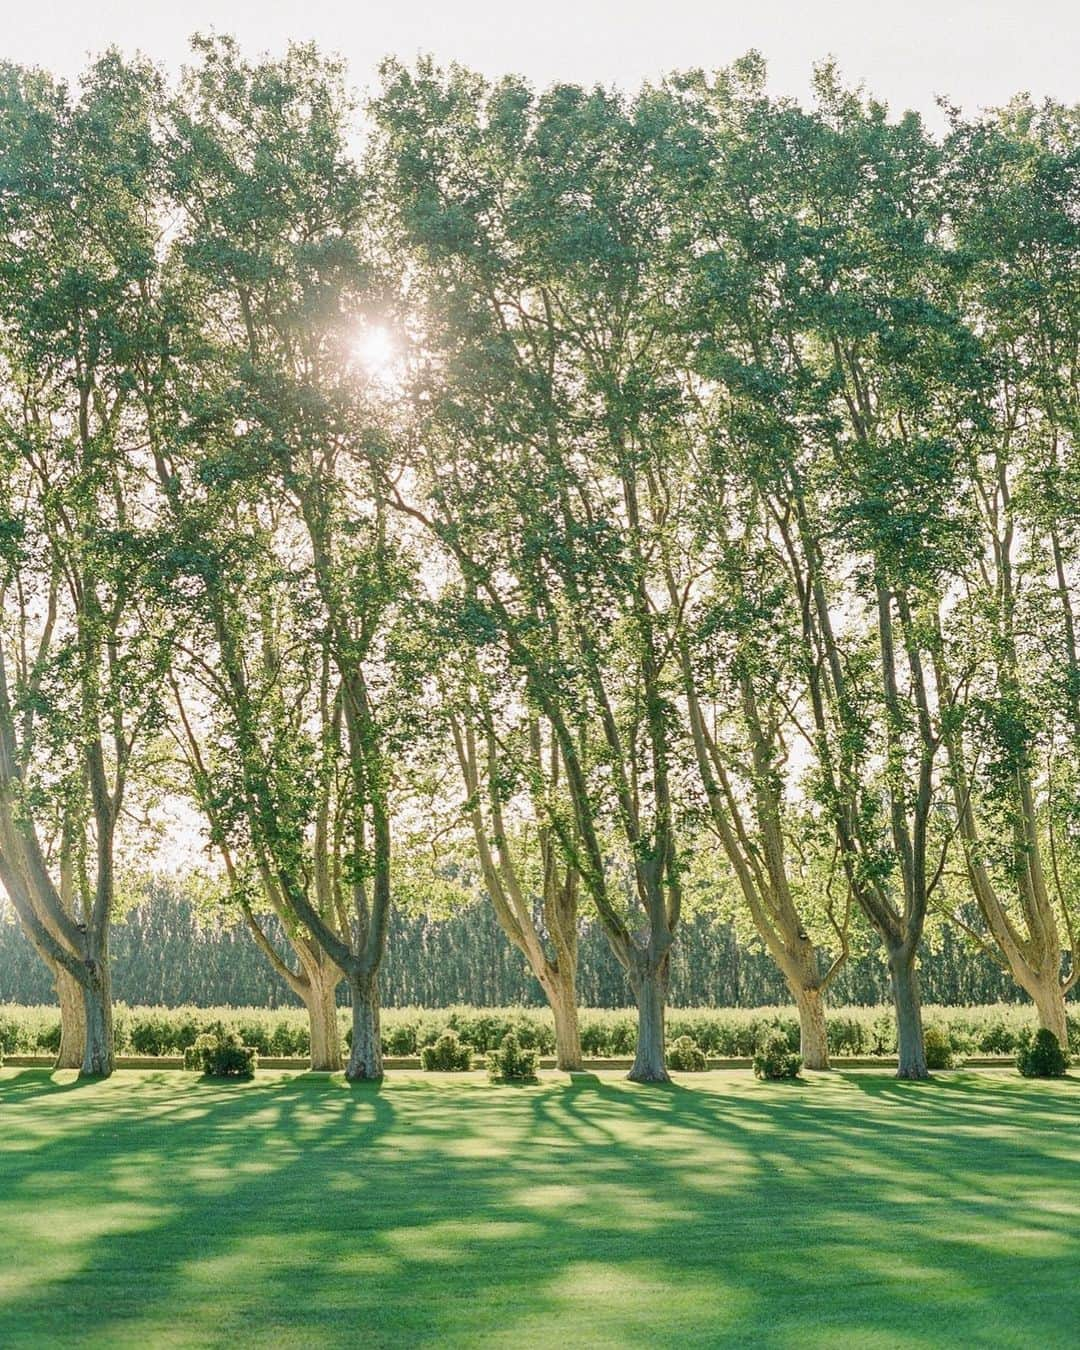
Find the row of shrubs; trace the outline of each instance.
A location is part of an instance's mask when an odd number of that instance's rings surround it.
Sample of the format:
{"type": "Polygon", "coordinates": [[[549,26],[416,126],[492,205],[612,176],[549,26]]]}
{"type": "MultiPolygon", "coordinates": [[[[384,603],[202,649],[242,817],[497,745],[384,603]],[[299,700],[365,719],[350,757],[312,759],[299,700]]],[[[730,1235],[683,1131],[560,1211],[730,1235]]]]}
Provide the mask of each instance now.
{"type": "MultiPolygon", "coordinates": [[[[196,1037],[195,1043],[184,1050],[184,1068],[213,1077],[251,1078],[258,1064],[258,1049],[244,1044],[238,1032],[220,1024],[196,1037]]],[[[1042,1028],[1034,1033],[1023,1031],[1016,1059],[1020,1073],[1028,1077],[1057,1077],[1065,1075],[1071,1060],[1052,1033],[1042,1028]]],[[[540,1051],[521,1045],[514,1031],[509,1031],[497,1049],[486,1053],[487,1071],[492,1082],[530,1082],[536,1079],[540,1051]]],[[[790,1079],[799,1076],[803,1058],[793,1050],[785,1032],[775,1027],[752,1057],[754,1074],[761,1079],[790,1079]]],[[[421,1066],[428,1071],[468,1071],[473,1065],[474,1051],[449,1027],[431,1044],[421,1048],[421,1066]]],[[[673,1071],[698,1072],[708,1069],[708,1057],[691,1036],[683,1035],[668,1045],[668,1064],[673,1071]]],[[[943,1034],[933,1029],[927,1036],[927,1058],[930,1069],[950,1068],[955,1059],[943,1034]]],[[[0,1068],[5,1060],[0,1048],[0,1068]]]]}
{"type": "MultiPolygon", "coordinates": [[[[193,1044],[184,1050],[184,1068],[217,1078],[250,1078],[258,1067],[258,1052],[255,1047],[244,1044],[239,1034],[219,1023],[210,1030],[200,1033],[193,1044]]],[[[521,1046],[514,1032],[508,1032],[498,1048],[487,1053],[486,1065],[490,1079],[496,1082],[530,1082],[536,1080],[539,1057],[537,1049],[521,1046]]],[[[455,1031],[446,1029],[433,1045],[426,1046],[421,1053],[424,1069],[434,1071],[465,1071],[472,1067],[473,1052],[458,1037],[455,1031]]],[[[0,1053],[0,1067],[4,1059],[0,1053]]]]}
{"type": "MultiPolygon", "coordinates": [[[[309,1052],[308,1020],[305,1009],[155,1008],[118,1006],[114,1009],[117,1053],[152,1056],[181,1055],[202,1035],[220,1024],[264,1057],[306,1056],[309,1052]]],[[[414,1056],[451,1028],[472,1053],[484,1054],[497,1049],[511,1032],[520,1046],[546,1056],[555,1052],[554,1028],[548,1008],[480,1008],[461,1006],[444,1009],[394,1008],[381,1012],[383,1051],[392,1056],[414,1056]]],[[[666,1023],[669,1042],[688,1037],[710,1058],[753,1057],[775,1031],[783,1032],[793,1052],[799,1045],[799,1023],[793,1007],[748,1009],[671,1009],[666,1023]]],[[[926,1007],[924,1012],[929,1052],[936,1056],[1015,1055],[1035,1023],[1030,1006],[1001,1004],[966,1008],[926,1007]]],[[[891,1009],[848,1007],[830,1011],[828,1024],[830,1052],[835,1055],[888,1055],[896,1052],[895,1028],[891,1009]]],[[[0,1051],[10,1054],[56,1053],[60,1042],[59,1012],[55,1007],[0,1004],[0,1051]]],[[[580,1018],[582,1047],[586,1057],[623,1057],[634,1053],[637,1020],[633,1009],[582,1009],[580,1018]]],[[[1069,1050],[1080,1055],[1080,1018],[1070,1024],[1069,1050]]],[[[350,1011],[338,1010],[343,1043],[350,1041],[350,1011]]]]}

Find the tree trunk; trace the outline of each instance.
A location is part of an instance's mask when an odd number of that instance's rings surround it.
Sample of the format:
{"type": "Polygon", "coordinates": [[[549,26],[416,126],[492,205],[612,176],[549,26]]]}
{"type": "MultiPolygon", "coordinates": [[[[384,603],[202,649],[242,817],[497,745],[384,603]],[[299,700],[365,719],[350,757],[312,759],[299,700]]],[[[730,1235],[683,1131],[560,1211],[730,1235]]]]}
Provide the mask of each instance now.
{"type": "Polygon", "coordinates": [[[310,1066],[313,1071],[340,1072],[343,1067],[342,1041],[337,1016],[336,993],[341,977],[338,970],[327,963],[325,967],[315,968],[308,972],[308,983],[301,993],[309,1015],[310,1033],[310,1066]]]}
{"type": "Polygon", "coordinates": [[[638,1007],[638,1034],[635,1058],[628,1076],[630,1080],[638,1082],[670,1082],[666,1066],[665,1022],[668,975],[668,962],[666,956],[658,968],[651,968],[643,959],[639,969],[630,976],[638,1007]]]}
{"type": "Polygon", "coordinates": [[[897,1077],[903,1079],[925,1079],[929,1077],[926,1059],[918,984],[914,953],[905,946],[889,950],[889,967],[897,1027],[898,1053],[897,1077]]]}
{"type": "Polygon", "coordinates": [[[60,1010],[61,1033],[59,1051],[55,1068],[62,1069],[82,1067],[86,1049],[86,1011],[82,987],[69,971],[57,963],[52,963],[60,1010]]]}
{"type": "Polygon", "coordinates": [[[1035,1003],[1041,1027],[1052,1031],[1062,1048],[1067,1051],[1068,1047],[1068,1025],[1065,999],[1058,973],[1054,972],[1036,980],[1026,980],[1022,982],[1035,1003]]]}
{"type": "Polygon", "coordinates": [[[114,1070],[113,1016],[111,998],[111,979],[107,962],[88,962],[88,978],[82,986],[85,1020],[85,1044],[80,1073],[86,1077],[108,1077],[114,1070]]]}
{"type": "Polygon", "coordinates": [[[576,992],[571,982],[556,977],[544,982],[543,987],[553,1012],[555,1031],[557,1068],[568,1072],[581,1071],[583,1064],[576,992]]]}
{"type": "Polygon", "coordinates": [[[383,1074],[377,981],[377,974],[350,978],[353,1012],[353,1030],[351,1051],[345,1077],[351,1081],[380,1080],[383,1074]]]}
{"type": "Polygon", "coordinates": [[[806,987],[795,984],[793,990],[800,1021],[800,1051],[806,1069],[825,1070],[830,1069],[827,1027],[822,993],[819,987],[806,987]]]}

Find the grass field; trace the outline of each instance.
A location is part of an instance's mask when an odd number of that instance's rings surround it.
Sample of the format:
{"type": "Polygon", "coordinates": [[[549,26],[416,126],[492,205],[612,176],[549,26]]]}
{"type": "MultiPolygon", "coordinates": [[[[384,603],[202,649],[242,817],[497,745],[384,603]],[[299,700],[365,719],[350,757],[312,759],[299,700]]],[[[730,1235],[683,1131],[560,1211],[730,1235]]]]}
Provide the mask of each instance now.
{"type": "Polygon", "coordinates": [[[669,1087],[639,1087],[614,1076],[547,1076],[538,1087],[495,1089],[479,1078],[399,1073],[377,1088],[317,1076],[264,1073],[246,1085],[213,1085],[178,1072],[118,1072],[109,1082],[81,1085],[43,1070],[0,1070],[0,1346],[352,1345],[917,1347],[1075,1345],[1080,1307],[1080,1083],[1028,1082],[1008,1073],[944,1073],[928,1084],[902,1084],[877,1071],[822,1075],[791,1084],[759,1084],[742,1071],[695,1075],[669,1087]]]}

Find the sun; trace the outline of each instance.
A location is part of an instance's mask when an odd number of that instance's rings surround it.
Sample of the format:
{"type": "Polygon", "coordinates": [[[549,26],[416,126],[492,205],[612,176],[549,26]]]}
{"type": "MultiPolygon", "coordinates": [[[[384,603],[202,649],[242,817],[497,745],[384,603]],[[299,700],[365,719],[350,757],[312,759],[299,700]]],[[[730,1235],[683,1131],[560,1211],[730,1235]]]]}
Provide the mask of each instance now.
{"type": "Polygon", "coordinates": [[[398,346],[391,331],[383,325],[374,324],[363,327],[353,343],[353,357],[370,379],[384,381],[391,379],[400,357],[398,346]]]}

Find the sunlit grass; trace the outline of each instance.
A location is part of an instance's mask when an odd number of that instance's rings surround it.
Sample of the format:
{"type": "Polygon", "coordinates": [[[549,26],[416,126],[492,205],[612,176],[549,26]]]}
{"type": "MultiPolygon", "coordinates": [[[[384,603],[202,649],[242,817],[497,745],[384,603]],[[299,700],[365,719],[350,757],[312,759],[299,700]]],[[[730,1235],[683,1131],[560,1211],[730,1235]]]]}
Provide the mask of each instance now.
{"type": "Polygon", "coordinates": [[[830,1346],[1073,1345],[1080,1306],[1080,1094],[1076,1080],[1034,1084],[1004,1073],[944,1074],[930,1084],[901,1084],[878,1072],[817,1076],[796,1084],[761,1085],[742,1072],[699,1074],[664,1089],[634,1086],[613,1075],[547,1076],[537,1088],[493,1088],[479,1078],[396,1073],[379,1089],[309,1075],[261,1074],[250,1084],[212,1085],[178,1073],[122,1072],[104,1084],[75,1084],[69,1075],[0,1070],[0,1346],[346,1345],[638,1346],[649,1345],[830,1346]]]}

